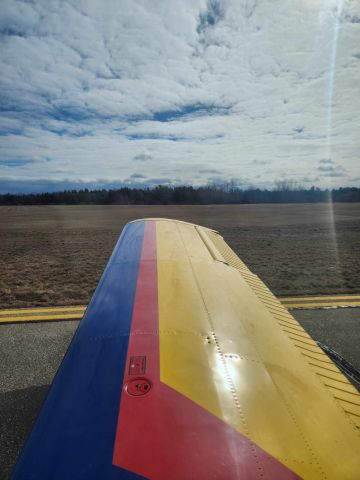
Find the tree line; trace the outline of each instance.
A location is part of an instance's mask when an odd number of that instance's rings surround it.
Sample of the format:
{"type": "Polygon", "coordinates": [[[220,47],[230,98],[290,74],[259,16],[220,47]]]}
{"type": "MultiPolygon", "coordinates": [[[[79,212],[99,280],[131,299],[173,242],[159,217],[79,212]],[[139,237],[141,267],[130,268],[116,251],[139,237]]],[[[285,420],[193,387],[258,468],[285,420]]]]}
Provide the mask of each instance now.
{"type": "Polygon", "coordinates": [[[291,188],[283,183],[273,190],[253,188],[245,190],[234,186],[230,184],[195,187],[191,186],[158,186],[151,188],[132,188],[126,187],[109,190],[105,189],[91,190],[87,189],[77,190],[69,190],[47,193],[17,194],[0,194],[0,205],[66,205],[89,204],[117,204],[121,205],[132,204],[239,204],[262,203],[298,203],[339,202],[360,202],[360,189],[355,187],[332,189],[323,189],[312,187],[308,189],[302,188],[291,188]]]}

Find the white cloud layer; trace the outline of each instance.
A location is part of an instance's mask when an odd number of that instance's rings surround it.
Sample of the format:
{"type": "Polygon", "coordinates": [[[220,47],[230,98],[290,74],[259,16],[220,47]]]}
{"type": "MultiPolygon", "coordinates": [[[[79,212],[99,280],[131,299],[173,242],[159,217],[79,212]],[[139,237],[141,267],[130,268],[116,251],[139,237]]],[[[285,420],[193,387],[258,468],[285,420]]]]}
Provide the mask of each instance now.
{"type": "Polygon", "coordinates": [[[291,178],[307,186],[314,184],[320,186],[354,185],[360,176],[359,152],[360,4],[357,0],[246,0],[170,0],[165,2],[120,0],[92,1],[36,0],[32,2],[3,0],[0,23],[1,41],[0,59],[1,65],[0,175],[2,184],[44,179],[61,184],[67,181],[149,183],[153,181],[197,184],[234,178],[242,185],[270,186],[280,178],[291,178]]]}

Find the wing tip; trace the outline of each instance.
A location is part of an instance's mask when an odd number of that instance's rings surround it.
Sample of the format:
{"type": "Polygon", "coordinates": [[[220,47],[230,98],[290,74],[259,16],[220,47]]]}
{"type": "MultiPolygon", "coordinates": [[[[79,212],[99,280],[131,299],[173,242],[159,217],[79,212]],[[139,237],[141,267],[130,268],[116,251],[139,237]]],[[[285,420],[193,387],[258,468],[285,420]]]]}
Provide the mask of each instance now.
{"type": "Polygon", "coordinates": [[[137,223],[135,222],[154,221],[161,221],[179,223],[196,227],[201,228],[214,233],[219,234],[219,232],[211,228],[205,227],[194,223],[176,219],[161,217],[147,217],[149,218],[144,218],[138,219],[128,222],[128,224],[137,223]]]}

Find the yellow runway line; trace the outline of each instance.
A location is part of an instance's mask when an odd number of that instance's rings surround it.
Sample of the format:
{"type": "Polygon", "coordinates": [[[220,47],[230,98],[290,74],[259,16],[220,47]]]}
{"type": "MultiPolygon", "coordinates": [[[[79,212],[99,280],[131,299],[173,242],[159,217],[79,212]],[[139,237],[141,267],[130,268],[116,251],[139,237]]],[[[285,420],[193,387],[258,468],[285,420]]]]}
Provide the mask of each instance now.
{"type": "Polygon", "coordinates": [[[0,318],[0,323],[32,322],[39,321],[55,321],[71,319],[80,319],[84,316],[81,312],[80,314],[75,313],[73,314],[68,314],[50,315],[24,316],[6,317],[0,318]]]}
{"type": "Polygon", "coordinates": [[[294,303],[282,304],[287,308],[314,308],[335,307],[358,307],[360,306],[360,302],[359,301],[357,302],[335,302],[313,303],[294,303]]]}
{"type": "MultiPolygon", "coordinates": [[[[8,323],[46,321],[56,321],[72,319],[81,319],[86,311],[87,305],[82,306],[48,307],[13,309],[0,310],[0,323],[8,323]],[[44,313],[49,315],[43,315],[44,313]]],[[[333,296],[320,296],[298,297],[279,297],[278,300],[288,309],[295,309],[341,307],[360,307],[360,295],[337,295],[333,296]]]]}
{"type": "Polygon", "coordinates": [[[280,297],[278,298],[282,303],[286,303],[288,302],[293,303],[304,302],[309,302],[317,300],[325,302],[335,300],[333,301],[348,300],[360,301],[360,295],[337,295],[335,296],[320,296],[298,297],[280,297]]]}
{"type": "Polygon", "coordinates": [[[45,312],[43,313],[59,312],[80,311],[84,311],[86,308],[86,306],[76,306],[72,307],[56,307],[44,308],[40,307],[33,309],[16,309],[0,310],[0,316],[4,315],[23,314],[38,313],[45,312]]]}

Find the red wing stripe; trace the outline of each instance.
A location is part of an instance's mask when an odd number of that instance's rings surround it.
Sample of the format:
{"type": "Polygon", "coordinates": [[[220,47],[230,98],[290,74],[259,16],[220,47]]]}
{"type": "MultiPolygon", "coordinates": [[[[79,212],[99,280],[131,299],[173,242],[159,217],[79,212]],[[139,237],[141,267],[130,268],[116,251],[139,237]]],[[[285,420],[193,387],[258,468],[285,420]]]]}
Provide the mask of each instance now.
{"type": "MultiPolygon", "coordinates": [[[[243,435],[178,392],[160,382],[158,315],[157,261],[156,256],[156,222],[146,221],[145,230],[127,359],[127,365],[113,457],[113,464],[150,479],[163,480],[215,479],[220,480],[290,479],[294,480],[300,478],[285,466],[262,450],[243,435]],[[138,379],[138,386],[141,391],[143,381],[150,381],[151,387],[146,394],[133,396],[126,393],[126,387],[131,385],[134,378],[138,379]],[[144,373],[138,377],[132,375],[133,370],[144,372],[144,357],[146,357],[144,373]]],[[[128,387],[133,394],[132,388],[128,387]]]]}

